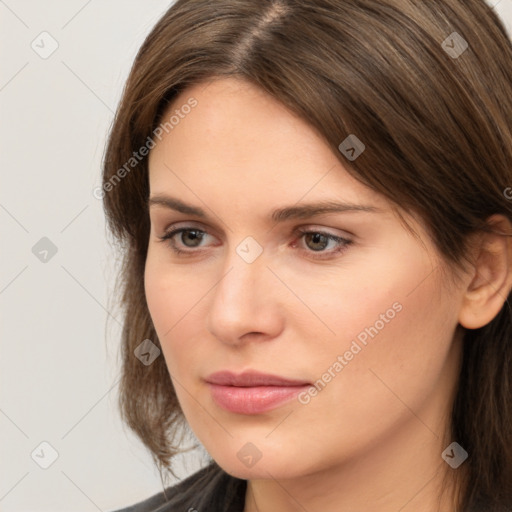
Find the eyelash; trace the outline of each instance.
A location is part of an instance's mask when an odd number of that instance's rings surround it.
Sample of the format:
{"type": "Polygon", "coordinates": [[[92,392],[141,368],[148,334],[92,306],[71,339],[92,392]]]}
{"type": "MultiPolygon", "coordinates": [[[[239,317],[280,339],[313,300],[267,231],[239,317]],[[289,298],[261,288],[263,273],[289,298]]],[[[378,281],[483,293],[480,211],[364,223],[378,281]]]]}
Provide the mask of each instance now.
{"type": "MultiPolygon", "coordinates": [[[[314,259],[329,259],[332,255],[343,253],[354,241],[325,232],[300,228],[296,230],[295,235],[300,234],[300,238],[308,234],[319,234],[325,237],[330,241],[334,241],[341,245],[334,250],[328,251],[318,251],[315,255],[315,251],[303,249],[299,250],[306,252],[314,259]],[[327,256],[320,256],[317,254],[327,254],[327,256]]],[[[204,234],[210,234],[207,232],[191,226],[172,230],[159,237],[159,241],[164,242],[168,241],[168,246],[178,255],[185,256],[200,252],[196,250],[182,250],[177,247],[172,239],[177,235],[184,232],[195,231],[204,234]]]]}

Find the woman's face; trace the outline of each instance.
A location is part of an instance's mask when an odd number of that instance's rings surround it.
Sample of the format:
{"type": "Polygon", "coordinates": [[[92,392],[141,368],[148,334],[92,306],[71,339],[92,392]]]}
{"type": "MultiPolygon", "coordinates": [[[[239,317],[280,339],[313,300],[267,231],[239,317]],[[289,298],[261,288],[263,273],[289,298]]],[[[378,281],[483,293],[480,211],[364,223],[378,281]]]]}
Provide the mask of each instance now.
{"type": "MultiPolygon", "coordinates": [[[[459,364],[460,346],[454,339],[462,293],[441,279],[442,264],[422,226],[408,218],[421,240],[405,229],[386,199],[350,177],[338,158],[307,124],[253,86],[231,78],[192,87],[176,98],[163,120],[176,116],[150,154],[150,208],[151,226],[145,275],[146,299],[178,398],[189,425],[212,457],[228,472],[241,478],[290,478],[319,471],[371,455],[375,463],[395,446],[412,458],[425,447],[438,442],[440,451],[431,456],[440,461],[441,445],[459,364]],[[291,385],[269,380],[228,381],[215,385],[206,382],[220,370],[239,374],[252,371],[296,381],[291,385]],[[328,212],[312,212],[319,203],[346,203],[354,207],[328,212]],[[180,229],[171,239],[161,240],[169,232],[180,229]],[[186,205],[181,212],[171,206],[186,205]]],[[[372,142],[359,132],[356,136],[370,149],[372,142]]]]}

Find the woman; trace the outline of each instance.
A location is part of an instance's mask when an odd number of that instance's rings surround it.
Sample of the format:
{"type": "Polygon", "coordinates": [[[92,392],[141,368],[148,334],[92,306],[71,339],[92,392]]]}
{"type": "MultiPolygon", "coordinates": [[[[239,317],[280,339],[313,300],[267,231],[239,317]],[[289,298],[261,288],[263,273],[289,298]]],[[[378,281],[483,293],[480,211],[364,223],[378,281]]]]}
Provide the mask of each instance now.
{"type": "Polygon", "coordinates": [[[109,226],[121,244],[124,263],[120,273],[124,314],[121,406],[124,419],[147,446],[161,470],[170,470],[183,435],[192,431],[211,457],[209,465],[176,485],[125,511],[337,511],[503,511],[512,509],[512,328],[508,299],[512,286],[512,45],[500,20],[483,0],[301,0],[178,0],[155,26],[138,53],[113,125],[104,159],[103,196],[109,226]]]}

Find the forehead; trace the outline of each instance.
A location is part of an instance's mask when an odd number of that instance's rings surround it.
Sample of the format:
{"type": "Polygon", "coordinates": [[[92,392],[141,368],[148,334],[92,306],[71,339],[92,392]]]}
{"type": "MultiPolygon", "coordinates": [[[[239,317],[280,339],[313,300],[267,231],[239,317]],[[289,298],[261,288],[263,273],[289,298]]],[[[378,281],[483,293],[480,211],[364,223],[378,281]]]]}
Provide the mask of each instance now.
{"type": "Polygon", "coordinates": [[[251,162],[270,160],[266,166],[286,160],[294,160],[306,157],[308,161],[328,159],[333,162],[333,157],[327,146],[308,124],[290,111],[278,101],[251,84],[242,80],[230,78],[196,85],[182,92],[171,104],[164,115],[164,121],[172,116],[186,110],[186,104],[193,99],[198,103],[188,114],[181,114],[179,121],[168,134],[167,145],[175,152],[185,147],[189,149],[193,146],[195,151],[191,152],[190,157],[199,157],[209,154],[209,159],[220,158],[225,166],[231,162],[248,167],[251,162]]]}
{"type": "MultiPolygon", "coordinates": [[[[152,191],[175,185],[182,189],[185,183],[212,189],[216,184],[224,183],[226,197],[247,199],[263,189],[267,197],[285,194],[298,201],[302,196],[315,194],[317,199],[325,198],[335,190],[347,201],[370,198],[379,200],[375,193],[353,178],[345,169],[339,157],[310,126],[269,95],[247,82],[230,78],[195,85],[182,92],[169,106],[163,116],[162,124],[174,116],[172,129],[165,133],[150,154],[150,180],[152,191]],[[196,106],[184,108],[193,102],[196,106]]],[[[190,196],[190,191],[182,190],[185,195],[190,196]]]]}

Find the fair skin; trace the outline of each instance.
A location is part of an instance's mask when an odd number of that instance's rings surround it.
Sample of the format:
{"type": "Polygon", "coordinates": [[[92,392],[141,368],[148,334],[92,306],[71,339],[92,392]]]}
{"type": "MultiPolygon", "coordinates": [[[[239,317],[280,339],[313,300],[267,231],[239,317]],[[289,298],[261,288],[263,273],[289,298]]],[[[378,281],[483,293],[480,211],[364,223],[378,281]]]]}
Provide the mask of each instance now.
{"type": "Polygon", "coordinates": [[[349,176],[340,160],[311,127],[255,87],[234,79],[223,79],[191,87],[176,98],[165,117],[193,96],[199,104],[156,144],[149,157],[150,198],[170,196],[205,211],[205,218],[189,213],[181,213],[156,202],[150,206],[151,227],[145,274],[146,299],[178,398],[189,425],[214,460],[229,474],[249,481],[244,512],[334,511],[425,512],[454,510],[451,492],[438,499],[442,476],[451,470],[440,455],[452,440],[447,432],[462,348],[459,323],[471,329],[485,324],[497,314],[512,284],[507,262],[512,251],[502,237],[481,239],[491,255],[478,258],[481,269],[471,269],[457,282],[444,278],[445,266],[420,222],[405,216],[422,240],[416,239],[404,228],[386,199],[349,176]],[[214,401],[204,378],[215,371],[227,369],[238,373],[250,369],[314,383],[346,353],[361,332],[375,324],[395,303],[402,306],[363,347],[307,404],[295,399],[262,414],[241,414],[225,410],[214,401]],[[275,223],[269,218],[274,209],[314,203],[324,200],[341,201],[374,207],[377,211],[350,211],[325,214],[275,223]],[[237,253],[237,246],[250,235],[264,251],[250,264],[237,253]],[[236,453],[249,442],[256,447],[262,457],[250,468],[236,453]],[[300,228],[350,239],[349,245],[296,232],[300,228]],[[185,227],[191,230],[164,241],[158,239],[171,230],[185,227]],[[188,254],[175,254],[171,243],[188,254]]]}

